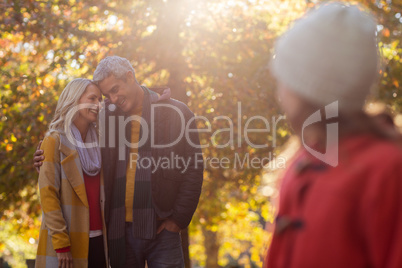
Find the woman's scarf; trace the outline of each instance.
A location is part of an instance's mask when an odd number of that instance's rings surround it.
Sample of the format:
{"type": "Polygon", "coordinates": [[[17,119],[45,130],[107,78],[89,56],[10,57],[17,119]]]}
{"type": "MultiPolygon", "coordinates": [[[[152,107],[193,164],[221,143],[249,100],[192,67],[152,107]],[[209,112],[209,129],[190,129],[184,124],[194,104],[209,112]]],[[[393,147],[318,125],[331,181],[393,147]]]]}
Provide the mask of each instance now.
{"type": "Polygon", "coordinates": [[[86,137],[84,144],[80,133],[77,127],[73,124],[71,124],[71,132],[75,140],[76,148],[78,152],[82,168],[87,175],[91,176],[95,176],[100,172],[101,166],[101,154],[97,134],[95,127],[91,124],[89,128],[86,137]]]}

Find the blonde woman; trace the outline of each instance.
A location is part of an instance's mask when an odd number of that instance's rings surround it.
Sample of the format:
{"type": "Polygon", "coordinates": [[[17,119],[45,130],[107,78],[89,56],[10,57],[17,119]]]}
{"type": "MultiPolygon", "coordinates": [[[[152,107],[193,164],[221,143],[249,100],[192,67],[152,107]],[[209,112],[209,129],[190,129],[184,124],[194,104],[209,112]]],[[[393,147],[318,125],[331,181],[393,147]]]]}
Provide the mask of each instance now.
{"type": "Polygon", "coordinates": [[[103,180],[101,168],[101,156],[98,144],[98,134],[94,124],[97,122],[102,95],[97,86],[88,79],[75,79],[68,84],[61,94],[56,109],[55,114],[41,148],[44,152],[44,161],[40,169],[39,178],[40,199],[43,212],[36,262],[36,267],[60,267],[64,268],[75,267],[107,267],[107,253],[105,225],[103,213],[103,180]]]}

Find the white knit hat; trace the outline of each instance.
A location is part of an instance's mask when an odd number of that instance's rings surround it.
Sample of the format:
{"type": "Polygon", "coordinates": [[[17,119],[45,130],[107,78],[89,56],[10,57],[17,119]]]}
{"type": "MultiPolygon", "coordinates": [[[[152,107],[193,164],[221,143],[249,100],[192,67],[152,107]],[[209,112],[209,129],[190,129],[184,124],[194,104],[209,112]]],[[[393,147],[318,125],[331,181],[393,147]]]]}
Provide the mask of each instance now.
{"type": "Polygon", "coordinates": [[[370,92],[371,87],[377,78],[378,70],[378,53],[376,37],[376,23],[371,16],[361,11],[356,6],[348,6],[338,3],[329,3],[321,6],[296,22],[293,27],[284,34],[278,41],[276,45],[275,58],[271,64],[273,74],[280,81],[286,85],[293,91],[312,103],[320,105],[326,105],[335,101],[339,101],[339,109],[344,112],[353,112],[362,109],[365,99],[370,92]]]}

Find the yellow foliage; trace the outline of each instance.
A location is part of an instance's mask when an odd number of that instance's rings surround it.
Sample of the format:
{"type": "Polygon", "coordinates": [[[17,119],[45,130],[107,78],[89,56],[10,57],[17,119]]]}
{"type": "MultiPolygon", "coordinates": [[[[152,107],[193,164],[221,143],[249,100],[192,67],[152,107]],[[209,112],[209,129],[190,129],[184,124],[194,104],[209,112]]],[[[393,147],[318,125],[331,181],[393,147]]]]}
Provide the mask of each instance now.
{"type": "Polygon", "coordinates": [[[11,144],[7,144],[6,147],[6,151],[8,152],[12,150],[13,149],[13,145],[11,144]]]}

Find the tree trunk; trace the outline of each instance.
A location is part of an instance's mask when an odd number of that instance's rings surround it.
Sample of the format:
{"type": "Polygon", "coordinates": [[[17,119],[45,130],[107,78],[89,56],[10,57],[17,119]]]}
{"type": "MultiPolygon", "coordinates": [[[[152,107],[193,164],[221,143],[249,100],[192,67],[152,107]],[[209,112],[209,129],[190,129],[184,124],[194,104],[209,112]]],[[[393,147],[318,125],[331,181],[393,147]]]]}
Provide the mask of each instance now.
{"type": "Polygon", "coordinates": [[[159,58],[157,64],[163,69],[169,70],[169,78],[168,85],[172,91],[172,97],[185,103],[188,101],[184,80],[187,75],[188,69],[184,58],[182,54],[183,49],[183,44],[180,35],[181,29],[185,23],[186,16],[188,15],[190,6],[189,4],[189,0],[171,0],[165,7],[165,9],[158,18],[158,27],[156,31],[156,42],[160,45],[158,49],[158,54],[159,58]]]}
{"type": "MultiPolygon", "coordinates": [[[[185,19],[189,11],[188,12],[189,5],[188,0],[172,0],[165,6],[158,19],[158,27],[155,33],[156,39],[153,41],[159,44],[157,54],[157,63],[161,69],[166,69],[169,73],[169,78],[167,86],[169,86],[172,92],[172,97],[186,104],[188,100],[186,93],[186,87],[184,81],[187,69],[185,61],[182,54],[183,49],[183,45],[180,40],[180,29],[185,23],[185,19]]],[[[189,253],[189,239],[188,228],[181,231],[182,245],[185,267],[187,268],[191,268],[191,263],[189,253]]],[[[151,51],[150,54],[155,54],[156,51],[151,51]]]]}
{"type": "Polygon", "coordinates": [[[181,231],[182,246],[184,259],[185,268],[191,268],[191,263],[189,253],[189,239],[188,228],[185,228],[185,229],[181,231]]]}
{"type": "Polygon", "coordinates": [[[217,236],[217,232],[214,232],[210,230],[203,226],[202,230],[204,237],[204,245],[206,253],[206,268],[219,268],[218,261],[218,255],[220,246],[218,242],[217,236]]]}

